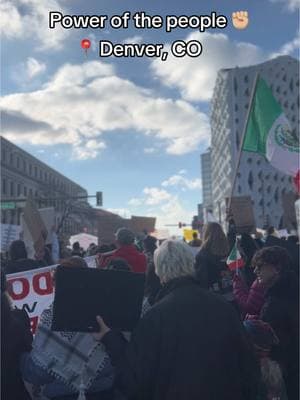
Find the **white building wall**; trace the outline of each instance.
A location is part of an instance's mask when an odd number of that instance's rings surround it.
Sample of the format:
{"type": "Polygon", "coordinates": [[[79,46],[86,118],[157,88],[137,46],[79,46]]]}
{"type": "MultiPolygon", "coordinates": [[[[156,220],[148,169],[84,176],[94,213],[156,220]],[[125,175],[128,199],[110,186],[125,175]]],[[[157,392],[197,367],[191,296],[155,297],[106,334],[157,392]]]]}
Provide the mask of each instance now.
{"type": "MultiPolygon", "coordinates": [[[[259,65],[242,68],[237,68],[219,71],[212,100],[211,119],[211,129],[213,200],[214,216],[224,224],[226,212],[225,198],[230,196],[231,189],[246,117],[251,95],[254,80],[257,72],[264,79],[281,105],[295,133],[299,136],[299,62],[288,56],[282,56],[259,65]]],[[[275,169],[262,157],[253,153],[243,152],[241,159],[238,176],[235,187],[234,195],[251,195],[257,227],[262,227],[267,217],[269,224],[278,227],[282,216],[281,198],[283,193],[293,191],[292,178],[275,169]]]]}

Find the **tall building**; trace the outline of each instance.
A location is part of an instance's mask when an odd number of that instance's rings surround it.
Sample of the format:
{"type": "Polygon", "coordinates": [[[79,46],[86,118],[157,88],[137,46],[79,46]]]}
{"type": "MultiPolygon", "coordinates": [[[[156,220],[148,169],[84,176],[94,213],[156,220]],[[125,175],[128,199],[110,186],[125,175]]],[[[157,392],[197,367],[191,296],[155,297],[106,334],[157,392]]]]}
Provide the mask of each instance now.
{"type": "MultiPolygon", "coordinates": [[[[214,215],[221,223],[225,224],[226,210],[225,198],[230,196],[240,145],[254,80],[257,73],[263,78],[271,89],[275,97],[280,104],[293,129],[293,133],[299,137],[299,62],[289,56],[281,56],[264,63],[248,67],[220,70],[217,77],[212,101],[211,118],[211,155],[212,177],[212,192],[214,215]]],[[[282,218],[282,195],[293,190],[292,178],[275,169],[261,156],[254,153],[243,152],[233,194],[237,196],[251,196],[257,227],[263,227],[265,223],[278,227],[282,218]]]]}
{"type": "Polygon", "coordinates": [[[24,199],[24,203],[15,202],[16,207],[11,209],[1,209],[1,223],[20,225],[20,217],[27,197],[32,197],[39,208],[55,207],[55,218],[56,226],[62,225],[61,233],[68,236],[85,230],[93,234],[97,233],[97,224],[94,211],[85,198],[78,200],[71,198],[78,196],[87,196],[87,191],[79,185],[74,182],[23,150],[1,136],[1,201],[17,199],[24,199]]]}
{"type": "Polygon", "coordinates": [[[212,209],[212,179],[211,158],[211,148],[208,148],[206,152],[202,154],[201,155],[201,168],[202,182],[202,186],[203,198],[202,203],[204,211],[212,209]]]}

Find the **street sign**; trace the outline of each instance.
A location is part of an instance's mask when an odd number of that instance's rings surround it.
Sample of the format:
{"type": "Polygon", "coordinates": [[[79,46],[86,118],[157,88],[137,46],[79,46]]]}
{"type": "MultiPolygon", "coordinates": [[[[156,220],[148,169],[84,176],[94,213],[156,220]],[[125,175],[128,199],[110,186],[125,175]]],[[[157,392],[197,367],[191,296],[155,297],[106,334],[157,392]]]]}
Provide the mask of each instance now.
{"type": "Polygon", "coordinates": [[[15,209],[16,207],[16,203],[14,202],[1,202],[1,209],[15,209]]]}

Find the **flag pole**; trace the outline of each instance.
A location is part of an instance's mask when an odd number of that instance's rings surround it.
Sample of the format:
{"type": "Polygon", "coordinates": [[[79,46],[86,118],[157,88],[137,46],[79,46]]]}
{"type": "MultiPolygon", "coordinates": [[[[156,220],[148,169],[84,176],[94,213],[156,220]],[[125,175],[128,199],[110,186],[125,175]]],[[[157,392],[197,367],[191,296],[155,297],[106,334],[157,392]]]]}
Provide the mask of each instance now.
{"type": "Polygon", "coordinates": [[[258,80],[260,74],[256,73],[253,84],[250,99],[249,105],[246,116],[242,134],[242,138],[238,155],[238,160],[235,168],[234,177],[232,185],[231,190],[229,201],[227,209],[229,214],[228,216],[229,218],[231,205],[234,190],[236,182],[241,159],[243,145],[244,143],[246,132],[248,125],[249,118],[252,107],[254,97],[258,80]]]}

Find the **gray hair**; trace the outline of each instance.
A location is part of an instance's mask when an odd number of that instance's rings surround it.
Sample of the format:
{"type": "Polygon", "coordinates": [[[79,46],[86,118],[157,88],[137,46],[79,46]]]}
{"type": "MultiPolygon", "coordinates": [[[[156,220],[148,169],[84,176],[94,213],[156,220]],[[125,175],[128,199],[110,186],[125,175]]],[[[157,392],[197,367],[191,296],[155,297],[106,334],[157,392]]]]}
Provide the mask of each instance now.
{"type": "Polygon", "coordinates": [[[194,262],[195,262],[194,256],[190,248],[186,243],[176,240],[165,240],[161,245],[154,253],[154,257],[155,271],[158,276],[162,282],[166,282],[172,279],[183,276],[194,276],[195,274],[194,262]]]}

